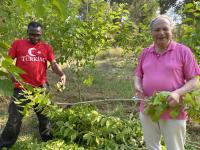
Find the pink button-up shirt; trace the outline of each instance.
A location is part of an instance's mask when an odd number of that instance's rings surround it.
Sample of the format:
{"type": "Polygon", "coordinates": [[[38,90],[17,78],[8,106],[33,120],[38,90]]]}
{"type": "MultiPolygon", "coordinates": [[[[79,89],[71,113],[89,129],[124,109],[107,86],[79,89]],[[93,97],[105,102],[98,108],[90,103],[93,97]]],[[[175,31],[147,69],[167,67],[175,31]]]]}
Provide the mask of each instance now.
{"type": "MultiPolygon", "coordinates": [[[[177,89],[182,87],[186,82],[187,81],[196,76],[200,76],[200,70],[197,63],[196,62],[194,56],[189,48],[182,44],[171,41],[166,51],[162,54],[158,54],[155,50],[154,45],[152,45],[149,47],[144,49],[139,59],[139,62],[135,70],[134,74],[142,79],[142,85],[144,92],[145,96],[152,96],[153,92],[166,91],[173,91],[177,89]]],[[[186,113],[183,108],[182,110],[177,118],[178,119],[186,119],[187,117],[187,113],[186,113]]],[[[169,116],[170,109],[168,110],[162,114],[161,119],[171,119],[170,114],[169,116]]],[[[144,110],[144,102],[140,102],[140,111],[143,112],[144,110]]]]}

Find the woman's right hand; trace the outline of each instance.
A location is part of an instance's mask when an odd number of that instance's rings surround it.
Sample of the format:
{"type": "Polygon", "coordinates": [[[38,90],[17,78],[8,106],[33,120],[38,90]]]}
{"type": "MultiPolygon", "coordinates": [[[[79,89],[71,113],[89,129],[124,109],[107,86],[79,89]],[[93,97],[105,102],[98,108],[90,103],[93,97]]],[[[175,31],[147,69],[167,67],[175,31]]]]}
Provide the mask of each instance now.
{"type": "Polygon", "coordinates": [[[135,89],[135,93],[136,97],[141,98],[139,99],[144,99],[145,97],[144,93],[142,89],[138,87],[134,87],[137,89],[135,89]]]}
{"type": "MultiPolygon", "coordinates": [[[[143,90],[141,89],[137,90],[139,89],[136,89],[135,94],[136,97],[140,99],[143,99],[144,101],[145,97],[143,90]]],[[[140,106],[140,102],[142,101],[138,101],[136,105],[138,108],[140,106]]]]}

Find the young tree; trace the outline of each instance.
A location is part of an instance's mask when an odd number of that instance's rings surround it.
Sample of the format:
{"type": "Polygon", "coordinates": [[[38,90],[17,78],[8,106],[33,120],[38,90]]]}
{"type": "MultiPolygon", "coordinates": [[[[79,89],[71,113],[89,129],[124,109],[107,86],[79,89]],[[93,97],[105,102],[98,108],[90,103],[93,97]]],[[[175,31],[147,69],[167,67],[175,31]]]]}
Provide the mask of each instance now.
{"type": "Polygon", "coordinates": [[[183,9],[182,9],[181,13],[183,17],[182,23],[180,26],[180,41],[186,44],[191,47],[191,48],[194,52],[195,55],[198,60],[199,64],[200,62],[200,49],[199,44],[200,26],[200,2],[198,1],[190,3],[184,5],[183,9]]]}

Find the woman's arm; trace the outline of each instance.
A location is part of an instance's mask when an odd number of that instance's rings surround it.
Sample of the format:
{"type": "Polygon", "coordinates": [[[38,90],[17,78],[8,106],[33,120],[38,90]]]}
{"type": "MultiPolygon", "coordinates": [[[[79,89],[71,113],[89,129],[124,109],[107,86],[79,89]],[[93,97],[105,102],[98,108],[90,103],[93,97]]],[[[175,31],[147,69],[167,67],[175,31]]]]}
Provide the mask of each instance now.
{"type": "Polygon", "coordinates": [[[179,102],[180,96],[185,94],[193,90],[198,87],[199,83],[199,76],[196,76],[194,77],[185,83],[184,86],[183,86],[180,88],[172,92],[171,93],[169,97],[168,98],[169,102],[169,106],[173,107],[177,105],[179,102]]]}

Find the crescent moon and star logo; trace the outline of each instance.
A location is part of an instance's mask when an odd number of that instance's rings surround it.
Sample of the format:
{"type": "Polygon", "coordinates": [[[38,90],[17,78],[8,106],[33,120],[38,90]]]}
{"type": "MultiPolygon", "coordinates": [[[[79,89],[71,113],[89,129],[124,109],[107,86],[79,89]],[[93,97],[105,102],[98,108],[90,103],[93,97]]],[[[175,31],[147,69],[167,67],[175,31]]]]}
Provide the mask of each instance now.
{"type": "Polygon", "coordinates": [[[35,48],[29,48],[28,51],[28,55],[22,56],[21,57],[23,62],[46,62],[46,58],[45,57],[40,54],[42,54],[41,51],[35,48]]]}
{"type": "Polygon", "coordinates": [[[38,52],[35,53],[40,54],[42,53],[39,51],[36,50],[38,49],[34,48],[29,48],[28,50],[28,54],[33,57],[37,55],[33,54],[35,50],[36,51],[38,52]]]}

